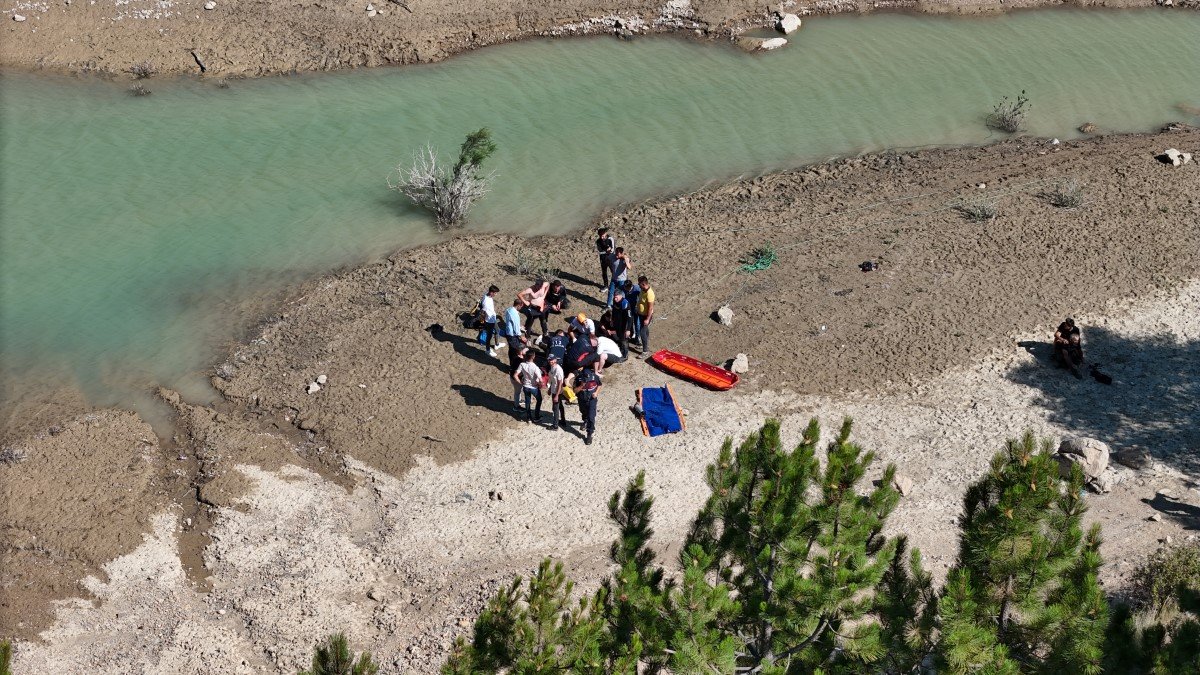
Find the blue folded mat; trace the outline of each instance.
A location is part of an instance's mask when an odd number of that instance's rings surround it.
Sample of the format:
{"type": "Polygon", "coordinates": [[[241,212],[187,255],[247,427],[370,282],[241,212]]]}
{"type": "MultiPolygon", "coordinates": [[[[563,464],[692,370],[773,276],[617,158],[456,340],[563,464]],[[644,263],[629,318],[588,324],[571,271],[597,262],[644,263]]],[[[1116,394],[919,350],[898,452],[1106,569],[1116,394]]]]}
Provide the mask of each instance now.
{"type": "Polygon", "coordinates": [[[676,409],[675,403],[667,387],[648,387],[642,389],[642,406],[645,423],[649,436],[654,437],[665,434],[680,432],[683,428],[682,421],[676,409]]]}

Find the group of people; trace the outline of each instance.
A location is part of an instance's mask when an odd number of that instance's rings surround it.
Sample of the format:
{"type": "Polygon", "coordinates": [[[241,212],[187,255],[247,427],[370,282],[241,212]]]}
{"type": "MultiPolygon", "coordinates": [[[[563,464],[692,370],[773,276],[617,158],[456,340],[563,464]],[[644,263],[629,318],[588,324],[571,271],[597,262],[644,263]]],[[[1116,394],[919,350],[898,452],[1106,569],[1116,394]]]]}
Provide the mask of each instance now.
{"type": "Polygon", "coordinates": [[[507,347],[509,364],[508,374],[513,384],[513,407],[529,423],[542,422],[544,397],[549,396],[552,419],[549,428],[555,430],[566,427],[565,404],[572,399],[580,408],[586,444],[592,444],[603,369],[628,360],[630,346],[634,344],[644,357],[649,355],[650,327],[654,319],[656,296],[645,274],[632,280],[632,264],[623,247],[618,247],[612,234],[604,227],[597,232],[596,248],[600,259],[602,282],[599,286],[607,290],[605,307],[597,321],[585,313],[565,314],[571,304],[568,291],[560,279],[538,279],[517,294],[512,303],[501,313],[497,311],[495,299],[501,290],[495,285],[489,286],[479,303],[476,320],[481,329],[480,340],[491,356],[498,356],[499,339],[503,339],[507,347]],[[549,321],[554,314],[566,319],[565,327],[550,330],[549,321]],[[541,333],[534,333],[535,321],[541,333]]]}

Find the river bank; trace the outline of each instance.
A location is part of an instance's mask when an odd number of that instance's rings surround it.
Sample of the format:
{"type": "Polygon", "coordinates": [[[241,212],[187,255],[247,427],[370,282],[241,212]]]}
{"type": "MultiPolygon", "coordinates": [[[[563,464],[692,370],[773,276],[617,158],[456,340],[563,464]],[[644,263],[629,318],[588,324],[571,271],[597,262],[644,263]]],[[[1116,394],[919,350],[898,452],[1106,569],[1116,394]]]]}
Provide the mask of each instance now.
{"type": "MultiPolygon", "coordinates": [[[[0,68],[93,73],[129,78],[133,65],[147,63],[159,74],[202,74],[213,79],[431,62],[484,46],[541,36],[563,36],[614,33],[621,29],[635,34],[672,33],[703,40],[726,41],[747,29],[772,25],[772,10],[749,0],[572,0],[550,3],[528,0],[513,2],[478,2],[430,0],[359,0],[330,4],[309,0],[283,7],[265,0],[124,0],[36,2],[9,0],[3,9],[5,38],[0,44],[0,68]]],[[[862,3],[846,0],[789,1],[779,4],[779,10],[804,16],[885,11],[905,11],[941,14],[987,14],[1023,8],[1067,6],[1092,8],[1097,3],[1050,0],[890,0],[862,3]]],[[[1108,8],[1153,7],[1162,0],[1112,0],[1099,5],[1108,8]]],[[[1177,0],[1166,12],[1197,6],[1196,0],[1177,0]]]]}
{"type": "Polygon", "coordinates": [[[1200,178],[1195,163],[1175,170],[1153,159],[1164,147],[1200,148],[1200,131],[1108,136],[1056,144],[1025,138],[985,147],[871,155],[745,180],[621,209],[601,216],[660,294],[654,340],[713,362],[748,353],[752,370],[733,396],[684,389],[690,432],[650,444],[625,410],[634,389],[666,379],[641,362],[622,366],[611,375],[596,446],[586,449],[574,434],[532,431],[513,417],[501,361],[489,358],[454,321],[488,282],[498,283],[507,299],[528,281],[513,269],[517,251],[550,256],[583,312],[599,308],[590,231],[528,240],[506,235],[473,235],[393,254],[385,260],[311,281],[213,372],[225,403],[193,406],[164,391],[175,413],[175,438],[158,440],[136,416],[107,410],[62,417],[10,444],[27,458],[1,467],[0,526],[6,538],[0,634],[46,641],[20,645],[17,662],[32,671],[77,672],[97,663],[119,669],[243,672],[295,668],[316,634],[342,627],[391,660],[394,671],[425,672],[489,590],[550,552],[566,557],[586,580],[601,574],[608,533],[599,504],[638,468],[648,467],[666,519],[658,529],[668,542],[703,495],[700,470],[726,434],[743,435],[766,415],[784,415],[797,431],[805,416],[818,413],[829,427],[845,412],[856,415],[864,442],[917,479],[920,491],[897,516],[896,526],[925,533],[918,542],[941,570],[953,558],[952,521],[962,489],[982,466],[1004,439],[1030,427],[1053,437],[1077,432],[1152,449],[1160,469],[1096,501],[1094,514],[1121,534],[1105,552],[1113,585],[1160,539],[1196,525],[1166,509],[1162,523],[1142,528],[1161,487],[1197,501],[1182,476],[1194,471],[1196,398],[1175,375],[1197,369],[1196,291],[1200,178]],[[1065,313],[1083,317],[1089,349],[1122,386],[1107,388],[1047,368],[1017,342],[1042,338],[1065,313]],[[736,274],[736,258],[769,240],[779,251],[778,263],[756,275],[736,274]],[[1082,182],[1087,199],[1078,210],[1052,207],[1043,194],[1067,177],[1082,182]],[[989,223],[967,222],[954,205],[977,197],[997,202],[999,214],[989,223]],[[733,326],[719,326],[709,314],[723,303],[735,309],[733,326]],[[344,552],[312,563],[313,547],[344,552]],[[328,378],[321,392],[305,393],[319,374],[328,378]],[[100,529],[83,513],[109,513],[100,529]],[[503,505],[486,499],[496,488],[507,493],[503,505]],[[880,263],[873,273],[858,270],[864,259],[880,263]]]}

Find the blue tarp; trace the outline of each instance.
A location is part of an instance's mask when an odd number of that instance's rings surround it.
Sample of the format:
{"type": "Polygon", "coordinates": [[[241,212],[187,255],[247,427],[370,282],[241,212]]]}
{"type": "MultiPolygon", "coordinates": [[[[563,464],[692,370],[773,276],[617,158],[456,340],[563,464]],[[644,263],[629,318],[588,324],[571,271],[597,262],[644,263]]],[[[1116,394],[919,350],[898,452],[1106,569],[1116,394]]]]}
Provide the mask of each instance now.
{"type": "Polygon", "coordinates": [[[648,387],[642,389],[642,407],[646,426],[649,436],[654,437],[665,434],[680,432],[683,428],[682,421],[676,409],[675,403],[667,387],[648,387]]]}

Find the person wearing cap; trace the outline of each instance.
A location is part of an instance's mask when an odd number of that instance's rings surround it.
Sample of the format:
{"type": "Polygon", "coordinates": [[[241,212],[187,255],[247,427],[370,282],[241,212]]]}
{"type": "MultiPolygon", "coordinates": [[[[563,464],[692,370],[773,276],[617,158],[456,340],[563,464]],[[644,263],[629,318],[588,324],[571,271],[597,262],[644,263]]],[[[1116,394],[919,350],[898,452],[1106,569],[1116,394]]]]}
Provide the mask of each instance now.
{"type": "Polygon", "coordinates": [[[591,445],[595,428],[596,417],[598,408],[598,396],[602,387],[601,379],[596,371],[590,368],[586,368],[579,372],[575,380],[574,387],[583,422],[586,435],[584,441],[586,445],[591,445]]]}
{"type": "Polygon", "coordinates": [[[588,336],[596,334],[596,328],[594,323],[585,313],[579,312],[570,323],[567,330],[573,339],[577,339],[580,335],[588,336]]]}
{"type": "Polygon", "coordinates": [[[565,413],[565,405],[563,389],[565,381],[565,376],[560,362],[562,357],[552,352],[547,357],[547,369],[548,373],[547,388],[551,400],[552,414],[552,430],[559,430],[566,424],[565,413]]]}
{"type": "Polygon", "coordinates": [[[1076,377],[1082,377],[1078,367],[1084,363],[1081,340],[1081,331],[1072,318],[1067,317],[1058,327],[1054,335],[1054,341],[1055,355],[1062,366],[1070,369],[1076,377]]]}

